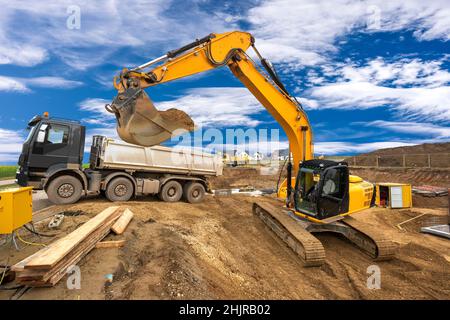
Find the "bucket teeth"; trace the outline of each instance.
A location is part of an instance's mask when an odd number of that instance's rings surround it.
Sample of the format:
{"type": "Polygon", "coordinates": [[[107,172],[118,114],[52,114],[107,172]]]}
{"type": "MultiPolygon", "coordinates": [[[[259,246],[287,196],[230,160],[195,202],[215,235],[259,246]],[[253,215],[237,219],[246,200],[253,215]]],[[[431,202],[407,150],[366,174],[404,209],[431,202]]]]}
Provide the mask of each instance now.
{"type": "Polygon", "coordinates": [[[118,94],[113,101],[107,110],[115,113],[117,124],[117,131],[121,139],[129,143],[145,146],[151,146],[159,144],[175,136],[191,131],[195,129],[194,122],[187,114],[180,110],[175,109],[171,109],[164,111],[158,111],[149,97],[142,88],[130,88],[118,94]]]}

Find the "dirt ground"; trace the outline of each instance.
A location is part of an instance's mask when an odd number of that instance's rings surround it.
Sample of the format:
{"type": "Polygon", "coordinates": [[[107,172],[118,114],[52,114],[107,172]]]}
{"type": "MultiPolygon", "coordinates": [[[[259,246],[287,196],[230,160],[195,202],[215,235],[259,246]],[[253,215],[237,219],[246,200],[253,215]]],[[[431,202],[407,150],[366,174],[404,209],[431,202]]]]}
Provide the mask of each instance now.
{"type": "MultiPolygon", "coordinates": [[[[129,207],[136,215],[123,236],[109,235],[106,240],[127,239],[124,248],[94,249],[79,263],[81,270],[81,290],[68,290],[65,278],[53,288],[33,288],[26,292],[20,299],[450,299],[450,240],[420,233],[420,227],[434,221],[444,221],[447,211],[443,208],[433,209],[419,208],[396,210],[375,208],[353,215],[357,219],[376,225],[391,235],[399,247],[397,256],[394,260],[376,263],[346,240],[331,234],[316,235],[324,245],[326,252],[326,262],[322,267],[304,268],[296,255],[269,231],[251,212],[252,202],[257,201],[279,202],[270,196],[252,197],[235,195],[221,197],[208,195],[203,203],[193,205],[182,202],[176,203],[163,203],[152,197],[139,198],[135,201],[118,204],[123,208],[129,207]],[[381,272],[381,290],[369,290],[366,285],[368,277],[367,268],[374,264],[379,265],[381,272]],[[397,224],[422,214],[422,216],[397,228],[397,224]],[[113,274],[113,282],[109,286],[104,277],[108,274],[113,274]]],[[[59,238],[112,204],[102,198],[90,198],[68,206],[60,206],[50,209],[54,211],[71,211],[80,215],[66,216],[60,231],[56,232],[59,238]]],[[[228,185],[238,186],[260,182],[255,187],[265,187],[277,180],[275,176],[262,178],[247,170],[237,171],[225,172],[229,177],[228,185]]],[[[19,251],[2,246],[0,250],[0,264],[18,262],[40,248],[33,246],[25,246],[19,251]]],[[[25,240],[49,242],[54,239],[38,238],[22,231],[25,240]]],[[[44,220],[36,225],[40,232],[51,233],[46,226],[49,220],[44,220]]],[[[0,291],[0,299],[9,299],[15,290],[0,291]]],[[[219,178],[212,184],[217,188],[227,187],[226,181],[219,178]]]]}

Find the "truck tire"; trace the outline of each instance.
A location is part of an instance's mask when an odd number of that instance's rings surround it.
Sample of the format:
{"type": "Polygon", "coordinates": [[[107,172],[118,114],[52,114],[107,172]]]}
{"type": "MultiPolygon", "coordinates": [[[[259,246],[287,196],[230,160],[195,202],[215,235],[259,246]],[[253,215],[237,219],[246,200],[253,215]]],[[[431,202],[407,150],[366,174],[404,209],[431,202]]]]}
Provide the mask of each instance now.
{"type": "Polygon", "coordinates": [[[134,192],[134,187],[132,182],[128,178],[122,177],[118,177],[111,180],[108,184],[105,191],[105,195],[107,199],[113,202],[120,201],[127,201],[133,196],[134,192]]]}
{"type": "Polygon", "coordinates": [[[160,191],[158,195],[160,199],[166,202],[176,202],[180,200],[183,194],[183,189],[181,185],[178,181],[172,180],[171,180],[166,183],[163,186],[160,191]]]}
{"type": "Polygon", "coordinates": [[[82,183],[76,178],[72,176],[68,175],[64,175],[56,178],[51,181],[47,187],[46,191],[48,198],[52,203],[57,204],[71,204],[77,202],[81,197],[83,189],[82,183]]]}
{"type": "Polygon", "coordinates": [[[201,183],[197,182],[189,182],[184,185],[183,190],[183,196],[186,201],[190,203],[198,203],[202,201],[205,195],[205,188],[201,183]]]}

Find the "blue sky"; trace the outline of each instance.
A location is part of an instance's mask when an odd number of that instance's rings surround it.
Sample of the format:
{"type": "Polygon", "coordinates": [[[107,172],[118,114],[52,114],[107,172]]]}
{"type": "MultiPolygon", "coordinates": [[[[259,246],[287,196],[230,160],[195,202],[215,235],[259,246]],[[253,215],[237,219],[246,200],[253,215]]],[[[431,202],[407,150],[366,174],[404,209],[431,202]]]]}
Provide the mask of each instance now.
{"type": "MultiPolygon", "coordinates": [[[[450,140],[450,49],[450,2],[435,0],[384,1],[316,0],[232,1],[143,1],[0,1],[0,96],[2,101],[0,116],[0,163],[13,163],[17,161],[27,122],[33,115],[48,111],[53,116],[78,119],[88,127],[88,141],[93,134],[115,136],[114,119],[102,107],[115,96],[111,78],[124,67],[133,67],[212,32],[239,30],[251,32],[255,37],[258,50],[273,63],[290,92],[300,99],[306,109],[313,127],[316,154],[352,154],[381,148],[450,140]],[[80,12],[80,29],[68,27],[74,8],[80,12]]],[[[147,90],[159,109],[174,107],[187,111],[203,128],[239,128],[270,129],[279,127],[226,67],[147,90]]],[[[281,146],[287,146],[285,135],[280,134],[281,146]]]]}

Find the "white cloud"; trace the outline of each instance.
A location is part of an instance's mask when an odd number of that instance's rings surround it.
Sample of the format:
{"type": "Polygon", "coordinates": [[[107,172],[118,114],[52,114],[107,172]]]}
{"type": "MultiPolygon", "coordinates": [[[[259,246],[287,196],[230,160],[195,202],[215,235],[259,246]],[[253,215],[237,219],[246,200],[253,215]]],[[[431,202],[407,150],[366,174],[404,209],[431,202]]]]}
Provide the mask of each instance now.
{"type": "Polygon", "coordinates": [[[450,86],[431,88],[395,88],[378,86],[368,82],[363,82],[351,81],[349,82],[341,82],[313,88],[308,91],[309,98],[317,101],[316,104],[307,103],[307,106],[317,109],[328,109],[333,108],[350,110],[359,109],[365,109],[383,106],[389,106],[401,116],[407,118],[416,119],[422,119],[426,117],[427,121],[450,122],[450,86]]]}
{"type": "Polygon", "coordinates": [[[161,53],[161,50],[169,50],[176,46],[203,36],[210,32],[222,32],[227,29],[232,29],[236,22],[204,11],[203,4],[178,2],[167,0],[124,0],[120,1],[110,0],[91,1],[85,0],[16,1],[0,0],[1,11],[0,16],[0,63],[30,66],[43,62],[50,56],[55,56],[75,69],[84,70],[103,63],[116,51],[122,48],[133,47],[134,55],[150,55],[151,51],[161,53]],[[67,11],[70,6],[78,6],[80,10],[80,29],[71,29],[66,26],[71,13],[67,11]],[[179,15],[183,7],[187,8],[179,15]]]}
{"type": "Polygon", "coordinates": [[[260,103],[256,99],[246,88],[234,87],[212,87],[210,88],[198,88],[187,90],[185,95],[169,101],[155,102],[156,108],[160,110],[166,110],[170,108],[176,108],[182,110],[192,117],[196,125],[220,127],[242,126],[251,127],[257,126],[260,122],[251,116],[257,114],[264,110],[260,103]]]}
{"type": "Polygon", "coordinates": [[[355,65],[348,65],[341,68],[340,72],[345,80],[356,81],[362,82],[366,81],[376,84],[381,84],[385,82],[390,82],[394,85],[399,86],[411,85],[413,86],[438,87],[447,84],[450,80],[450,71],[441,69],[441,65],[443,64],[443,60],[423,61],[419,59],[403,59],[390,63],[385,62],[383,58],[379,57],[368,62],[365,66],[359,67],[355,65]]]}
{"type": "Polygon", "coordinates": [[[99,98],[89,98],[84,100],[78,105],[80,106],[80,110],[85,111],[91,112],[98,115],[105,116],[112,118],[114,117],[114,114],[110,113],[106,111],[105,106],[106,104],[110,104],[112,100],[110,100],[99,98]]]}
{"type": "Polygon", "coordinates": [[[354,1],[344,0],[277,0],[273,1],[264,1],[247,12],[246,19],[251,23],[251,30],[257,40],[256,45],[262,44],[267,52],[262,52],[269,58],[282,63],[289,54],[288,62],[298,58],[297,65],[313,65],[321,62],[325,52],[332,52],[337,50],[337,44],[342,37],[354,32],[365,32],[369,33],[381,31],[413,30],[416,37],[420,40],[427,40],[440,39],[445,41],[450,39],[450,10],[448,6],[448,1],[442,0],[411,0],[407,1],[397,0],[386,1],[380,0],[354,1]],[[376,18],[379,17],[379,29],[373,28],[377,23],[376,18]],[[305,53],[309,53],[309,58],[305,59],[305,53]]]}
{"type": "Polygon", "coordinates": [[[37,64],[41,63],[47,59],[47,54],[45,49],[25,44],[24,45],[16,44],[11,45],[10,43],[0,46],[0,64],[12,64],[22,66],[33,66],[37,64]]]}
{"type": "Polygon", "coordinates": [[[28,92],[32,91],[28,87],[40,87],[51,88],[68,89],[80,86],[84,83],[77,81],[69,80],[59,77],[46,77],[24,78],[8,77],[4,76],[0,76],[0,91],[28,92]]]}
{"type": "Polygon", "coordinates": [[[13,64],[25,66],[33,66],[55,56],[75,69],[84,70],[103,63],[109,59],[113,53],[123,48],[131,48],[135,56],[150,57],[203,36],[210,32],[220,32],[237,29],[239,21],[250,25],[249,29],[255,36],[263,54],[279,62],[284,62],[296,66],[321,64],[326,58],[325,52],[333,52],[342,38],[350,33],[405,30],[413,30],[418,40],[449,39],[450,29],[450,11],[447,0],[411,1],[393,0],[388,2],[380,0],[279,0],[259,2],[255,5],[246,4],[233,10],[228,6],[215,6],[212,10],[201,1],[188,2],[169,0],[124,0],[120,1],[108,0],[93,1],[83,0],[18,1],[0,0],[0,64],[13,64]],[[67,10],[69,6],[78,6],[80,10],[80,29],[71,29],[66,26],[70,14],[67,10]],[[380,29],[366,28],[374,18],[374,8],[379,8],[380,29]]]}
{"type": "Polygon", "coordinates": [[[64,89],[68,89],[76,87],[83,85],[83,83],[79,81],[69,80],[59,77],[54,77],[49,76],[45,77],[25,78],[15,78],[19,81],[29,86],[34,87],[57,88],[64,89]]]}
{"type": "Polygon", "coordinates": [[[105,104],[110,104],[112,100],[109,100],[101,98],[88,98],[79,103],[79,109],[90,113],[90,116],[82,119],[82,122],[90,126],[94,126],[98,128],[88,129],[89,138],[88,136],[89,144],[86,142],[86,149],[88,146],[90,147],[90,143],[92,136],[96,134],[108,136],[108,138],[113,131],[115,137],[117,137],[115,129],[112,129],[116,123],[114,114],[108,112],[105,108],[105,104]]]}
{"type": "MultiPolygon", "coordinates": [[[[346,110],[375,108],[376,107],[389,107],[400,116],[406,119],[425,119],[429,122],[450,122],[450,112],[450,71],[441,68],[446,58],[440,60],[424,61],[417,59],[402,59],[392,62],[387,62],[383,59],[378,57],[361,66],[351,63],[341,65],[334,69],[326,69],[323,74],[327,81],[321,81],[319,86],[314,86],[305,91],[305,97],[301,99],[306,108],[314,110],[327,109],[342,109],[346,110]]],[[[312,73],[313,80],[317,78],[317,73],[312,73]]]]}
{"type": "Polygon", "coordinates": [[[22,83],[12,78],[1,76],[0,77],[0,91],[5,91],[26,92],[30,90],[22,83]]]}
{"type": "Polygon", "coordinates": [[[396,132],[407,134],[425,136],[431,136],[435,139],[450,139],[450,127],[439,126],[434,124],[422,122],[401,122],[389,121],[377,120],[372,122],[364,123],[358,122],[357,125],[363,125],[369,127],[373,127],[385,129],[396,132]]]}
{"type": "Polygon", "coordinates": [[[24,139],[17,131],[6,129],[0,128],[0,139],[2,142],[0,145],[0,162],[17,162],[22,146],[24,139]]]}

